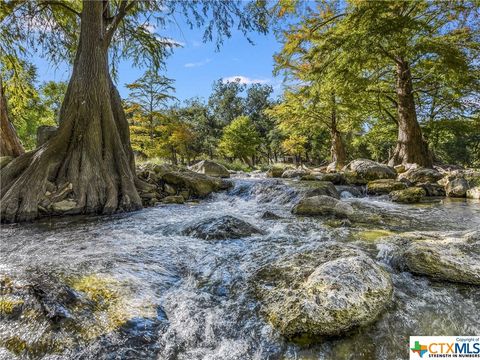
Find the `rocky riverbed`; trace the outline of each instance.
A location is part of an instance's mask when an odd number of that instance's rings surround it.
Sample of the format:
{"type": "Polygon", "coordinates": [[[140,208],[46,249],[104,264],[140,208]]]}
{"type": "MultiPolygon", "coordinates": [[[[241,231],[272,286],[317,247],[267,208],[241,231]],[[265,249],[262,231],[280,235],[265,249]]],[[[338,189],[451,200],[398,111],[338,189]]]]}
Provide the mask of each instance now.
{"type": "MultiPolygon", "coordinates": [[[[135,213],[98,217],[73,217],[47,218],[34,223],[2,225],[0,248],[0,359],[319,359],[402,359],[408,357],[408,335],[472,335],[480,331],[480,268],[480,202],[475,199],[429,196],[423,184],[436,184],[446,175],[426,174],[409,175],[408,182],[387,170],[378,170],[387,181],[379,182],[362,171],[359,167],[356,176],[362,184],[352,185],[352,174],[298,173],[277,179],[267,178],[262,174],[247,178],[242,175],[232,175],[232,188],[208,195],[203,201],[174,204],[158,199],[155,205],[135,213]],[[389,193],[417,187],[425,191],[419,203],[395,203],[389,193]]],[[[154,175],[164,191],[173,180],[146,169],[144,179],[154,175]]],[[[196,189],[184,181],[167,196],[178,196],[185,188],[196,189]]]]}

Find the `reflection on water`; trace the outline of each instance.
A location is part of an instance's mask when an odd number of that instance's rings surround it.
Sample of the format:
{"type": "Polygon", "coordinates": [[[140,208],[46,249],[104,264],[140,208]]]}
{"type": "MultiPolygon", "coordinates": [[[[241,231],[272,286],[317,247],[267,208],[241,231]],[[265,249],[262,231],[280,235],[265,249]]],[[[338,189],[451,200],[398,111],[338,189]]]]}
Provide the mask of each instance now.
{"type": "Polygon", "coordinates": [[[343,199],[367,211],[380,214],[387,219],[378,223],[332,225],[326,218],[297,218],[290,214],[290,207],[309,186],[298,182],[260,179],[235,179],[236,185],[229,193],[217,194],[207,201],[199,204],[159,206],[134,213],[100,217],[77,217],[58,219],[46,219],[30,224],[2,226],[0,248],[0,274],[23,284],[64,282],[73,288],[93,318],[104,325],[93,337],[77,335],[78,329],[88,328],[90,319],[77,310],[69,309],[75,331],[60,330],[32,320],[24,313],[21,318],[3,318],[0,323],[0,359],[13,359],[15,355],[5,349],[5,341],[16,335],[18,344],[27,346],[42,336],[63,340],[66,345],[29,354],[32,358],[59,359],[340,359],[402,359],[408,356],[407,342],[410,335],[466,335],[480,333],[480,292],[474,287],[435,282],[390,268],[388,258],[379,257],[386,269],[392,273],[395,286],[394,301],[377,323],[339,338],[319,339],[316,345],[301,347],[284,341],[259,315],[259,305],[249,292],[249,282],[258,268],[283,256],[318,248],[326,241],[352,242],[377,258],[376,239],[394,232],[421,230],[464,230],[480,228],[480,203],[461,200],[437,200],[421,205],[402,205],[389,202],[385,197],[343,199]],[[182,228],[202,219],[228,214],[236,216],[265,230],[266,234],[237,240],[207,241],[180,235],[182,228]],[[264,220],[260,217],[267,209],[282,218],[275,220],[264,220]],[[104,287],[112,290],[112,300],[104,301],[104,287]],[[98,285],[95,279],[109,279],[109,286],[98,285]]]}

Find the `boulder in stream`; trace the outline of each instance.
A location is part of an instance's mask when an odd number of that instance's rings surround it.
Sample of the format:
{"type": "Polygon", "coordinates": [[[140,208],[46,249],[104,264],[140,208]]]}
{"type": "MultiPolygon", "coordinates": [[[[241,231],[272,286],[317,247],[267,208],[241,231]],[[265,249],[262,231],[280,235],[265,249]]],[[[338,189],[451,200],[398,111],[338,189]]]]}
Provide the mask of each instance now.
{"type": "Polygon", "coordinates": [[[320,196],[306,197],[302,198],[293,208],[291,212],[297,215],[307,215],[311,216],[324,215],[332,215],[336,217],[343,218],[347,217],[354,214],[354,210],[352,206],[347,203],[341,201],[332,197],[323,195],[318,195],[320,196]]]}
{"type": "Polygon", "coordinates": [[[184,229],[182,233],[185,235],[191,236],[207,240],[214,240],[235,239],[247,237],[257,234],[265,234],[262,230],[253,225],[250,224],[245,221],[229,215],[219,217],[206,219],[184,229]]]}
{"type": "Polygon", "coordinates": [[[391,179],[381,179],[377,180],[371,181],[367,183],[367,193],[371,195],[376,195],[387,194],[393,191],[406,189],[407,185],[405,183],[391,179]]]}
{"type": "Polygon", "coordinates": [[[469,189],[469,185],[467,180],[461,177],[455,177],[447,182],[445,188],[447,196],[452,197],[465,197],[468,189],[469,189]]]}
{"type": "Polygon", "coordinates": [[[203,160],[191,166],[189,169],[195,172],[203,174],[210,176],[224,178],[229,178],[230,174],[228,170],[222,165],[212,161],[208,160],[203,160]]]}
{"type": "Polygon", "coordinates": [[[328,181],[316,181],[308,184],[308,190],[305,192],[304,197],[309,197],[321,195],[329,196],[337,199],[341,198],[338,192],[333,183],[332,183],[328,181]]]}
{"type": "Polygon", "coordinates": [[[430,183],[435,183],[445,176],[435,169],[427,168],[416,167],[412,167],[405,172],[401,173],[398,177],[399,179],[408,180],[411,184],[430,183]]]}
{"type": "Polygon", "coordinates": [[[389,195],[392,201],[402,203],[415,203],[419,202],[422,198],[426,196],[426,191],[421,187],[413,187],[402,190],[400,190],[392,191],[389,195]]]}
{"type": "Polygon", "coordinates": [[[161,177],[164,183],[168,184],[178,189],[183,189],[191,191],[193,195],[200,197],[204,197],[215,191],[225,190],[232,187],[232,183],[226,180],[212,177],[187,170],[179,171],[172,171],[164,173],[161,177]]]}
{"type": "Polygon", "coordinates": [[[352,184],[365,184],[372,180],[385,179],[395,179],[397,175],[396,171],[391,167],[387,165],[378,163],[374,161],[366,159],[358,159],[351,162],[347,165],[343,169],[348,182],[352,184]]]}
{"type": "Polygon", "coordinates": [[[374,322],[390,303],[392,299],[393,288],[390,275],[361,251],[347,246],[331,243],[318,250],[289,257],[262,268],[254,277],[255,295],[260,299],[262,306],[261,310],[270,323],[286,337],[295,340],[307,340],[320,336],[330,336],[339,335],[359,326],[363,326],[374,322]]]}
{"type": "Polygon", "coordinates": [[[427,276],[439,280],[469,284],[480,285],[480,231],[475,231],[462,234],[451,234],[425,233],[417,235],[413,234],[416,238],[410,241],[403,254],[403,263],[407,269],[413,273],[427,276]]]}

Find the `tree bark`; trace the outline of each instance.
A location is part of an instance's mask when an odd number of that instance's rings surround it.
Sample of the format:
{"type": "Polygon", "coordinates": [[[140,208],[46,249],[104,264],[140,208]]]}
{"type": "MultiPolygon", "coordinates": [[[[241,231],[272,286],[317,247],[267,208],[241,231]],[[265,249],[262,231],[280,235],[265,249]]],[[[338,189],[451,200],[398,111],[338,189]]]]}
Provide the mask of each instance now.
{"type": "Polygon", "coordinates": [[[0,77],[0,156],[9,156],[16,157],[21,155],[25,152],[23,147],[13,126],[9,120],[7,108],[7,103],[3,88],[2,80],[0,77]]]}
{"type": "Polygon", "coordinates": [[[76,206],[68,214],[85,213],[109,213],[139,209],[142,205],[135,184],[140,184],[135,174],[134,158],[130,143],[128,126],[119,94],[114,85],[109,73],[108,54],[109,38],[106,34],[103,2],[95,1],[84,1],[82,13],[80,38],[72,74],[60,112],[60,124],[57,134],[44,144],[35,150],[18,157],[0,172],[2,187],[0,191],[1,203],[1,220],[9,222],[34,219],[39,216],[38,206],[45,193],[47,183],[51,182],[59,188],[69,183],[74,187],[72,193],[76,206]]]}
{"type": "Polygon", "coordinates": [[[432,157],[427,144],[423,138],[420,126],[417,120],[411,73],[408,62],[402,59],[397,59],[397,72],[396,76],[397,78],[396,85],[398,120],[398,135],[397,144],[393,156],[389,161],[389,165],[393,165],[409,163],[416,163],[424,167],[432,167],[432,157]]]}

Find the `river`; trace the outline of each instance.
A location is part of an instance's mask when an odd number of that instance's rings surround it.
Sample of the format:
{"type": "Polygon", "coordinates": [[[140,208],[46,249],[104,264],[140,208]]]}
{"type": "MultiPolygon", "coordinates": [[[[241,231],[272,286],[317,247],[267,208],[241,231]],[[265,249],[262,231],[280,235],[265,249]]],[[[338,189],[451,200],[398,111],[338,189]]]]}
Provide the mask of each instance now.
{"type": "Polygon", "coordinates": [[[476,201],[438,199],[418,205],[396,205],[384,197],[344,197],[344,201],[361,203],[391,217],[392,221],[381,225],[343,226],[322,218],[296,217],[289,212],[309,183],[259,178],[234,178],[235,187],[228,192],[215,194],[205,201],[183,205],[157,206],[133,213],[95,217],[71,217],[47,219],[27,224],[2,225],[0,248],[0,274],[22,286],[34,283],[53,289],[62,281],[74,283],[80,291],[96,281],[113,288],[115,307],[96,308],[95,317],[70,314],[74,322],[80,322],[64,329],[41,318],[25,314],[0,320],[0,359],[33,358],[48,359],[305,359],[408,359],[408,336],[413,335],[474,335],[480,333],[480,292],[477,287],[434,281],[399,270],[391,265],[392,254],[378,240],[384,235],[409,231],[452,231],[480,229],[480,203],[476,201]],[[250,292],[252,278],[258,269],[282,257],[319,248],[327,241],[347,243],[363,249],[391,273],[394,285],[394,302],[375,323],[338,338],[319,339],[318,343],[303,346],[284,340],[260,315],[260,305],[250,292]],[[182,235],[180,230],[202,219],[228,214],[240,218],[264,230],[265,234],[245,238],[210,241],[182,235]],[[51,348],[47,345],[34,350],[34,345],[46,339],[62,346],[51,348]],[[275,220],[262,220],[262,214],[268,210],[282,217],[275,220]],[[13,337],[20,351],[12,351],[13,337]]]}

